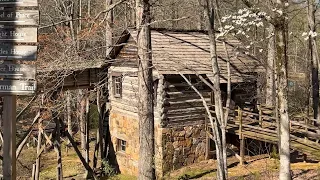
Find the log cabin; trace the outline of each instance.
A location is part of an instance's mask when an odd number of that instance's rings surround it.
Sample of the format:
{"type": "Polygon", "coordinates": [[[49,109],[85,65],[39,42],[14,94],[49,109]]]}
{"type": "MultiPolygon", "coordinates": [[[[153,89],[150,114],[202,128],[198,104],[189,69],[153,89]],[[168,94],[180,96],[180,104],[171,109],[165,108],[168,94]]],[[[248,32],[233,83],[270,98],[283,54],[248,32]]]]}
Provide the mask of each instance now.
{"type": "MultiPolygon", "coordinates": [[[[205,31],[175,31],[155,29],[151,31],[152,57],[153,64],[154,92],[155,162],[156,174],[159,178],[172,170],[204,160],[210,156],[213,146],[207,135],[206,113],[201,99],[184,80],[179,73],[184,74],[189,80],[201,93],[208,104],[212,104],[211,89],[197,77],[201,75],[210,80],[213,76],[211,63],[209,37],[205,31]]],[[[112,142],[115,149],[117,161],[121,172],[136,175],[138,174],[139,147],[138,95],[137,59],[139,58],[137,52],[137,32],[133,30],[127,30],[121,36],[111,52],[109,59],[111,63],[108,70],[110,113],[109,123],[112,142]]],[[[232,94],[232,105],[242,106],[247,102],[255,102],[257,92],[257,72],[261,72],[261,65],[259,61],[242,52],[241,43],[233,37],[224,40],[227,50],[227,54],[222,40],[217,40],[217,51],[220,70],[221,85],[222,93],[225,94],[227,87],[227,62],[230,58],[230,63],[232,94]]]]}

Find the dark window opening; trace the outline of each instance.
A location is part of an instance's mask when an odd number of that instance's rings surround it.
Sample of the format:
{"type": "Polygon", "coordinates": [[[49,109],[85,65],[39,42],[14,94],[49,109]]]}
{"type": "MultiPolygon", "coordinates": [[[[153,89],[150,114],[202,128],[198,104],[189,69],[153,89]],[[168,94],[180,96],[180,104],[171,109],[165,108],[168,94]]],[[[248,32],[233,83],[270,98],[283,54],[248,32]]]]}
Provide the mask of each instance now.
{"type": "Polygon", "coordinates": [[[117,151],[121,151],[125,152],[126,150],[127,142],[121,139],[117,139],[117,151]]]}
{"type": "Polygon", "coordinates": [[[120,76],[113,76],[113,83],[114,93],[114,97],[120,98],[122,94],[122,77],[120,76]]]}
{"type": "Polygon", "coordinates": [[[154,90],[153,88],[154,92],[154,107],[158,106],[157,105],[157,99],[158,91],[157,93],[159,81],[158,79],[154,81],[154,87],[153,85],[154,90]]]}

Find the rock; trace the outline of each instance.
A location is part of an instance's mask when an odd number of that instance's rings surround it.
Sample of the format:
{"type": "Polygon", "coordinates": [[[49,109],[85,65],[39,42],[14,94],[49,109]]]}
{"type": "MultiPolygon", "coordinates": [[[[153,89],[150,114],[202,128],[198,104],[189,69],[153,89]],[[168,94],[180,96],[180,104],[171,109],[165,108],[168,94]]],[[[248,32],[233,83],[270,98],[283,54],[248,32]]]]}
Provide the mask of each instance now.
{"type": "Polygon", "coordinates": [[[192,136],[193,132],[193,128],[191,127],[187,127],[186,129],[185,127],[186,134],[185,132],[185,137],[188,138],[192,136]]]}
{"type": "Polygon", "coordinates": [[[179,141],[174,141],[172,144],[174,149],[178,148],[179,146],[179,141]]]}
{"type": "Polygon", "coordinates": [[[185,137],[186,132],[183,130],[184,131],[180,131],[178,136],[181,137],[185,137]]]}
{"type": "Polygon", "coordinates": [[[201,130],[200,133],[200,137],[206,137],[206,133],[205,130],[201,130]]]}
{"type": "Polygon", "coordinates": [[[197,156],[205,155],[206,148],[206,144],[203,142],[202,142],[198,144],[196,148],[195,153],[197,156]]]}
{"type": "Polygon", "coordinates": [[[191,147],[192,145],[192,140],[190,138],[185,140],[185,145],[184,143],[185,147],[191,147]]]}
{"type": "Polygon", "coordinates": [[[192,154],[188,156],[186,160],[186,165],[190,165],[190,164],[194,163],[195,158],[196,157],[192,154]]]}
{"type": "Polygon", "coordinates": [[[196,145],[201,141],[197,138],[192,138],[192,144],[194,145],[196,145]]]}

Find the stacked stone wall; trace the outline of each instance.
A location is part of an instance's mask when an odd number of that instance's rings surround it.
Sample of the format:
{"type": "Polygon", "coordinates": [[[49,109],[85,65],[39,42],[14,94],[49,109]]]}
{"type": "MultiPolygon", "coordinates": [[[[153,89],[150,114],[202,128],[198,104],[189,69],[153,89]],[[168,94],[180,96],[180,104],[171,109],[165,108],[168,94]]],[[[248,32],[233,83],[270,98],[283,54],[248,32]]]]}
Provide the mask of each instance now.
{"type": "Polygon", "coordinates": [[[120,169],[121,173],[133,175],[138,175],[138,171],[139,149],[139,138],[138,119],[128,115],[115,111],[111,111],[110,118],[110,129],[111,137],[116,154],[117,161],[120,169]],[[126,152],[120,151],[116,151],[117,143],[117,139],[121,139],[126,141],[126,152]]]}
{"type": "Polygon", "coordinates": [[[206,142],[206,134],[204,125],[196,125],[192,126],[165,128],[162,129],[163,163],[163,173],[167,173],[173,170],[181,168],[181,167],[205,160],[207,143],[206,142]]]}

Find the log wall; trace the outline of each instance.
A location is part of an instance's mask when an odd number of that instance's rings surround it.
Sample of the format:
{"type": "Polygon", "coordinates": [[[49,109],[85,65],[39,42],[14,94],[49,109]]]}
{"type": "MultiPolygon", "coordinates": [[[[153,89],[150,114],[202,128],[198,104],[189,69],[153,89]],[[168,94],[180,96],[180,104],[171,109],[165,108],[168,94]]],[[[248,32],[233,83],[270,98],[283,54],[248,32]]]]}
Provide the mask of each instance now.
{"type": "MultiPolygon", "coordinates": [[[[165,104],[165,109],[166,115],[164,119],[163,118],[163,123],[164,127],[171,127],[191,125],[199,124],[203,124],[205,119],[205,109],[202,101],[198,94],[186,83],[180,75],[165,75],[165,89],[166,93],[165,104]]],[[[211,90],[203,83],[194,76],[189,76],[190,80],[203,96],[208,104],[210,104],[210,96],[211,90]]]]}

